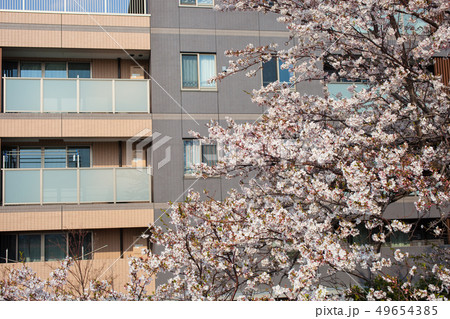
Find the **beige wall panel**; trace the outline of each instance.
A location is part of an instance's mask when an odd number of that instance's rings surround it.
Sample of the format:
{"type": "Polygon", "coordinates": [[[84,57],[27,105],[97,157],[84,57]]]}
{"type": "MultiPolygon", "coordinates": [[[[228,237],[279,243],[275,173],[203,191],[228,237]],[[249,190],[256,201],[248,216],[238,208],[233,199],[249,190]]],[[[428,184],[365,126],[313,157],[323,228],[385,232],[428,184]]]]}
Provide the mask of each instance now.
{"type": "Polygon", "coordinates": [[[63,229],[86,229],[121,228],[144,227],[153,221],[153,209],[139,209],[131,210],[133,209],[117,210],[87,210],[83,211],[81,206],[78,210],[70,211],[66,209],[63,213],[63,229]]]}
{"type": "Polygon", "coordinates": [[[15,207],[11,208],[5,207],[0,214],[0,231],[25,231],[48,230],[57,230],[61,229],[61,212],[58,206],[54,208],[50,207],[42,208],[39,206],[35,207],[26,212],[15,211],[15,207]]]}
{"type": "Polygon", "coordinates": [[[17,23],[40,24],[44,24],[48,25],[50,24],[54,24],[61,25],[61,14],[55,13],[35,13],[28,11],[24,12],[0,11],[0,23],[17,23]]]}
{"type": "Polygon", "coordinates": [[[0,136],[3,137],[61,137],[61,119],[56,117],[52,119],[14,118],[13,116],[9,116],[9,114],[2,114],[0,117],[0,136]]]}
{"type": "Polygon", "coordinates": [[[108,33],[101,31],[94,32],[86,31],[62,31],[62,48],[84,48],[107,49],[121,49],[150,50],[150,33],[130,33],[108,32],[108,33]]]}
{"type": "Polygon", "coordinates": [[[62,135],[65,137],[129,137],[133,136],[146,128],[151,129],[151,120],[130,120],[110,119],[112,120],[104,119],[84,119],[80,120],[74,119],[63,119],[62,127],[63,127],[62,135]]]}
{"type": "Polygon", "coordinates": [[[92,15],[81,14],[14,12],[0,12],[0,46],[19,47],[52,47],[75,48],[97,48],[114,49],[121,48],[150,50],[150,16],[144,16],[92,15]],[[123,28],[119,33],[118,29],[123,28]]]}
{"type": "Polygon", "coordinates": [[[120,258],[120,229],[109,229],[107,230],[98,230],[94,231],[93,238],[93,247],[96,252],[94,255],[94,259],[101,259],[120,258]]]}
{"type": "Polygon", "coordinates": [[[142,116],[143,119],[134,118],[130,118],[125,115],[99,116],[96,119],[94,114],[88,118],[85,114],[81,115],[72,114],[68,115],[50,114],[22,114],[6,113],[0,115],[0,137],[56,137],[54,138],[73,137],[131,137],[145,129],[151,130],[152,126],[152,119],[148,116],[142,116]]]}
{"type": "Polygon", "coordinates": [[[61,31],[45,30],[34,30],[0,29],[0,46],[9,47],[61,47],[61,31]]]}
{"type": "Polygon", "coordinates": [[[141,255],[142,248],[147,248],[147,240],[140,237],[144,232],[148,228],[140,228],[138,229],[134,228],[129,229],[123,229],[123,240],[124,258],[128,258],[133,256],[137,257],[141,255]]]}
{"type": "Polygon", "coordinates": [[[92,147],[93,167],[119,167],[119,155],[118,142],[104,142],[102,143],[93,143],[92,147]]]}
{"type": "Polygon", "coordinates": [[[89,25],[114,26],[135,27],[139,27],[150,28],[150,16],[124,15],[102,15],[66,14],[62,14],[62,23],[66,25],[89,25]]]}
{"type": "Polygon", "coordinates": [[[153,222],[154,213],[150,203],[146,204],[139,204],[135,204],[75,205],[55,205],[41,206],[37,205],[23,206],[5,206],[0,208],[0,232],[5,231],[29,231],[52,230],[94,229],[117,228],[128,228],[147,227],[149,223],[153,222]]]}
{"type": "MultiPolygon", "coordinates": [[[[132,66],[136,66],[136,64],[134,61],[130,60],[122,60],[121,63],[121,77],[124,79],[129,79],[131,75],[130,67],[132,66]]],[[[148,76],[145,72],[148,72],[148,61],[138,60],[137,61],[139,65],[139,66],[143,67],[145,71],[144,73],[144,78],[148,78],[148,76]]]]}
{"type": "Polygon", "coordinates": [[[114,79],[118,77],[117,70],[118,72],[117,61],[115,60],[93,60],[92,63],[92,77],[95,78],[101,78],[114,79]]]}

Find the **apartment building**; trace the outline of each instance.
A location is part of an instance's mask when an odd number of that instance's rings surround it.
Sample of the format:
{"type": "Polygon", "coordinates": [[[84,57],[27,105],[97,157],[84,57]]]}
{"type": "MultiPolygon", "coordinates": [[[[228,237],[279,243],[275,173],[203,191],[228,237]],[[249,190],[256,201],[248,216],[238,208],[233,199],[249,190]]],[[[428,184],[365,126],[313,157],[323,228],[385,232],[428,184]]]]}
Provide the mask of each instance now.
{"type": "MultiPolygon", "coordinates": [[[[2,73],[0,128],[1,164],[0,251],[0,268],[9,267],[23,260],[44,277],[65,255],[72,255],[87,265],[94,265],[93,276],[102,275],[101,279],[114,279],[114,288],[120,289],[127,278],[127,258],[149,244],[140,236],[151,223],[163,224],[167,202],[182,201],[188,189],[208,190],[210,196],[221,200],[231,187],[238,187],[237,182],[215,177],[204,179],[193,179],[191,164],[202,162],[213,164],[217,159],[216,146],[202,144],[191,137],[190,130],[206,134],[206,125],[212,118],[225,125],[225,117],[231,117],[239,122],[256,121],[264,110],[251,103],[248,92],[274,80],[289,81],[289,71],[280,69],[280,62],[275,59],[252,79],[240,74],[219,83],[210,83],[206,80],[229,65],[224,50],[241,48],[250,43],[260,45],[287,42],[289,35],[273,16],[259,13],[217,12],[213,10],[213,0],[96,0],[14,1],[0,0],[0,57],[2,73]]],[[[388,217],[413,220],[419,217],[410,197],[389,207],[388,217]]],[[[418,233],[412,243],[403,237],[391,245],[414,247],[449,242],[449,233],[439,238],[429,238],[418,233]]],[[[435,69],[448,83],[449,71],[448,57],[436,57],[435,69]]],[[[322,83],[313,81],[296,86],[296,91],[322,94],[322,83]]],[[[331,83],[330,92],[344,92],[348,82],[331,83]]],[[[438,217],[435,211],[426,218],[438,217]]]]}
{"type": "Polygon", "coordinates": [[[0,59],[2,74],[2,93],[0,123],[2,164],[0,222],[0,263],[5,267],[19,261],[27,262],[45,279],[58,260],[70,255],[79,260],[92,279],[96,278],[113,280],[114,288],[119,289],[127,279],[128,258],[135,250],[147,245],[146,241],[138,238],[153,220],[151,175],[147,174],[145,162],[133,161],[133,147],[125,142],[136,135],[150,136],[152,127],[150,108],[150,83],[148,77],[150,54],[150,18],[146,1],[0,1],[0,59]]]}

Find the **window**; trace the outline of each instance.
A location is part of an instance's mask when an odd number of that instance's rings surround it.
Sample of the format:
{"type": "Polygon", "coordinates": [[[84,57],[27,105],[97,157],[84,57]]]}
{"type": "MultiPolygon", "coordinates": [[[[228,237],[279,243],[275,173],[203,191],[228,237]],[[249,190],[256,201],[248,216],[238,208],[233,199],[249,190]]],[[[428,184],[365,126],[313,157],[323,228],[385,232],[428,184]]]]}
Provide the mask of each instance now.
{"type": "Polygon", "coordinates": [[[64,259],[68,255],[73,258],[78,259],[92,259],[92,232],[81,230],[67,233],[52,233],[30,234],[10,234],[0,235],[0,263],[55,261],[64,259]]]}
{"type": "Polygon", "coordinates": [[[18,62],[6,61],[4,63],[3,61],[2,72],[2,76],[9,77],[17,77],[18,75],[18,62]]]}
{"type": "Polygon", "coordinates": [[[290,83],[290,78],[293,74],[293,72],[290,72],[289,69],[281,69],[281,65],[284,64],[282,60],[274,56],[270,61],[263,63],[262,68],[263,86],[266,86],[271,83],[277,81],[284,83],[290,83]]]}
{"type": "Polygon", "coordinates": [[[41,261],[41,235],[18,235],[18,255],[19,261],[24,262],[32,262],[41,261]]]}
{"type": "Polygon", "coordinates": [[[213,0],[180,0],[180,5],[193,6],[199,6],[212,7],[213,5],[213,0]]]}
{"type": "Polygon", "coordinates": [[[75,259],[81,259],[83,260],[88,259],[92,259],[92,233],[84,231],[80,231],[76,232],[70,233],[68,235],[69,246],[68,248],[69,252],[69,256],[75,259]]]}
{"type": "Polygon", "coordinates": [[[216,75],[216,69],[215,54],[181,54],[182,66],[182,89],[216,89],[216,82],[208,82],[208,80],[216,75]]]}
{"type": "Polygon", "coordinates": [[[204,144],[197,140],[184,140],[184,174],[187,175],[194,174],[195,172],[194,165],[202,163],[206,163],[207,165],[212,166],[217,163],[217,149],[216,145],[212,144],[204,144]]]}
{"type": "Polygon", "coordinates": [[[69,61],[68,66],[68,77],[71,78],[90,78],[90,64],[88,63],[70,63],[69,61]]]}
{"type": "Polygon", "coordinates": [[[0,263],[9,263],[14,262],[17,260],[16,251],[16,235],[13,235],[7,234],[5,235],[0,235],[0,263]]]}
{"type": "Polygon", "coordinates": [[[67,147],[7,147],[3,152],[3,157],[5,160],[5,168],[64,168],[91,167],[91,151],[89,146],[69,146],[67,147]]]}
{"type": "MultiPolygon", "coordinates": [[[[20,62],[20,77],[45,78],[91,78],[90,63],[72,62],[48,62],[44,63],[38,62],[20,62]]],[[[14,76],[14,69],[17,77],[17,65],[15,70],[13,65],[11,61],[8,69],[6,70],[8,74],[12,74],[6,76],[14,76]]]]}
{"type": "Polygon", "coordinates": [[[50,261],[61,260],[66,257],[66,234],[48,234],[44,235],[45,239],[45,261],[50,261]]]}

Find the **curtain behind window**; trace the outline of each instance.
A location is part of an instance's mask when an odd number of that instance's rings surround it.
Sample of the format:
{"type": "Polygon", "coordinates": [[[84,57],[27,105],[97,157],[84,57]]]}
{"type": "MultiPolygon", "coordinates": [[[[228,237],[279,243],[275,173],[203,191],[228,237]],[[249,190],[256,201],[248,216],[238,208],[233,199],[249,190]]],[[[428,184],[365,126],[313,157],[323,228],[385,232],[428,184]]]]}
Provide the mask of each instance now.
{"type": "Polygon", "coordinates": [[[195,168],[194,170],[193,165],[201,163],[200,162],[200,142],[197,140],[187,140],[185,141],[184,142],[184,173],[187,174],[191,174],[195,173],[195,168]]]}
{"type": "Polygon", "coordinates": [[[198,78],[197,59],[197,55],[182,55],[182,84],[183,88],[198,88],[198,78]]]}
{"type": "Polygon", "coordinates": [[[210,88],[214,88],[215,86],[215,82],[209,83],[208,82],[209,79],[216,75],[215,72],[215,60],[214,55],[200,55],[200,87],[210,88]]]}
{"type": "Polygon", "coordinates": [[[209,166],[211,166],[216,165],[217,161],[217,150],[216,145],[204,145],[206,144],[202,145],[202,162],[205,163],[209,166]]]}

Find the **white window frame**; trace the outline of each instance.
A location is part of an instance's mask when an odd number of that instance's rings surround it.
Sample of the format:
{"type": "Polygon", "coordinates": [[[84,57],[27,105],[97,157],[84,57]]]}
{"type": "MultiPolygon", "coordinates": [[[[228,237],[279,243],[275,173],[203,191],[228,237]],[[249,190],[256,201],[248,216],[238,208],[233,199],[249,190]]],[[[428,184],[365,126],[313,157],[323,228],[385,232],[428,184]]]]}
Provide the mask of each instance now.
{"type": "Polygon", "coordinates": [[[179,0],[179,6],[182,7],[193,7],[206,8],[210,8],[214,7],[214,0],[212,0],[212,3],[210,4],[200,4],[199,5],[198,0],[195,0],[195,4],[183,4],[182,5],[181,0],[179,0]]]}
{"type": "Polygon", "coordinates": [[[216,163],[219,159],[219,156],[217,144],[208,144],[204,143],[200,140],[194,139],[183,139],[183,173],[185,177],[190,177],[195,175],[195,173],[190,173],[185,171],[188,169],[191,169],[186,167],[185,156],[186,149],[185,148],[185,142],[188,141],[198,141],[199,143],[199,154],[197,154],[197,156],[200,160],[199,164],[204,162],[202,162],[202,160],[203,157],[202,148],[203,145],[215,145],[216,147],[216,163]]]}
{"type": "Polygon", "coordinates": [[[200,82],[200,56],[205,55],[215,56],[214,57],[214,67],[215,65],[214,76],[218,75],[217,74],[217,57],[215,53],[196,53],[184,52],[180,54],[180,82],[181,90],[186,91],[217,91],[217,82],[214,82],[214,87],[201,87],[200,82]],[[187,88],[183,87],[183,55],[189,55],[193,56],[196,55],[197,57],[197,88],[187,88]]]}

